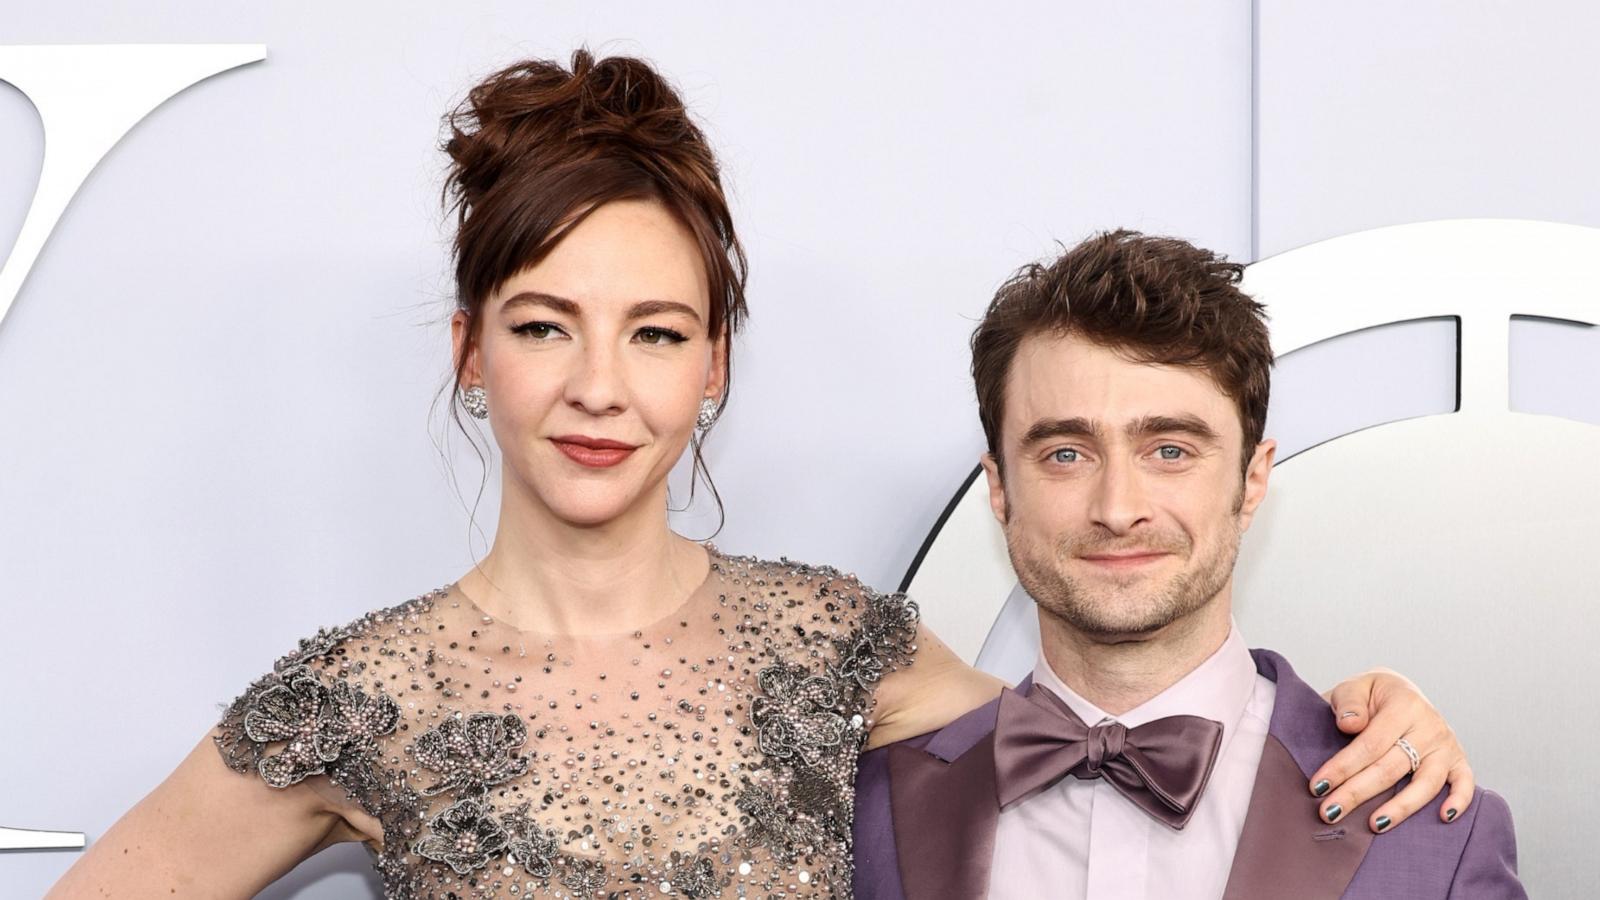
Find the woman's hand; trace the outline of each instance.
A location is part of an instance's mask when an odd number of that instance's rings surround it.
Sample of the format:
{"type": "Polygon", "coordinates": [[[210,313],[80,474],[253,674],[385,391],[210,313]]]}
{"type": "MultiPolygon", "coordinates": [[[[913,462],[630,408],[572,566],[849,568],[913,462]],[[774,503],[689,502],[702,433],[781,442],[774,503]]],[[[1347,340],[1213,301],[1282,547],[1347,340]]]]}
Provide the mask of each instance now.
{"type": "Polygon", "coordinates": [[[1372,812],[1367,825],[1375,832],[1387,831],[1420,809],[1448,783],[1451,790],[1437,811],[1441,820],[1452,823],[1472,802],[1475,786],[1473,772],[1453,730],[1412,681],[1393,671],[1379,668],[1343,682],[1326,695],[1341,730],[1357,737],[1313,774],[1309,787],[1326,822],[1333,806],[1340,808],[1333,822],[1411,774],[1411,761],[1398,742],[1403,737],[1420,757],[1420,764],[1407,787],[1372,812]]]}

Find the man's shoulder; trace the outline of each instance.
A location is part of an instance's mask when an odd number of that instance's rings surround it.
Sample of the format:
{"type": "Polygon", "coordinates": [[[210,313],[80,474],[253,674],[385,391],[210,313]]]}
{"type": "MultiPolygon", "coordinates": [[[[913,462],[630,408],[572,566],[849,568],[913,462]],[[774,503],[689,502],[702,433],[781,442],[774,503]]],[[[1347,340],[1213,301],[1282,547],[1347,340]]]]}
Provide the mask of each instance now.
{"type": "Polygon", "coordinates": [[[1441,820],[1437,813],[1449,790],[1443,790],[1403,823],[1376,837],[1345,894],[1346,898],[1388,897],[1396,884],[1414,884],[1419,895],[1525,900],[1526,894],[1518,879],[1516,843],[1509,804],[1499,793],[1479,787],[1469,808],[1450,824],[1441,820]]]}
{"type": "Polygon", "coordinates": [[[1307,778],[1347,745],[1353,737],[1340,731],[1327,703],[1316,690],[1300,678],[1286,657],[1274,650],[1254,648],[1250,651],[1256,664],[1258,675],[1274,683],[1274,693],[1268,732],[1281,743],[1307,778]]]}

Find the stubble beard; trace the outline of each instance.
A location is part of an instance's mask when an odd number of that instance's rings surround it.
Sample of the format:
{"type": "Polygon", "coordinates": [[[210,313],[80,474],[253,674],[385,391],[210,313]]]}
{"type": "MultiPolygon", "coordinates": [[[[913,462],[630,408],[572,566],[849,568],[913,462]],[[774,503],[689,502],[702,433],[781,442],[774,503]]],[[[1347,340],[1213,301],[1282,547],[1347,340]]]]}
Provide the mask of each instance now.
{"type": "Polygon", "coordinates": [[[1108,534],[1089,535],[1067,534],[1047,548],[1015,535],[1009,525],[1006,529],[1009,555],[1021,585],[1046,613],[1086,636],[1104,638],[1145,635],[1161,630],[1207,606],[1229,581],[1237,557],[1241,535],[1237,527],[1224,528],[1220,539],[1196,560],[1193,542],[1184,534],[1147,535],[1136,548],[1164,551],[1193,562],[1181,571],[1160,581],[1140,573],[1104,576],[1089,584],[1068,574],[1068,564],[1083,553],[1113,548],[1131,550],[1126,541],[1117,541],[1108,534]]]}

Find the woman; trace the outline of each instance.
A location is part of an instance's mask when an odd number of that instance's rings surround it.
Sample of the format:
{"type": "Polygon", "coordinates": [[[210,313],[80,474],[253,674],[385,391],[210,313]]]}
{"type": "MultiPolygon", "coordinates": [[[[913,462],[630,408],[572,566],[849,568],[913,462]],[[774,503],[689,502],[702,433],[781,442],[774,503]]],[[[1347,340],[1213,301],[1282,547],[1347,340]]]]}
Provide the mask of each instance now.
{"type": "MultiPolygon", "coordinates": [[[[514,65],[478,85],[450,120],[451,187],[460,216],[455,248],[458,306],[451,323],[461,405],[489,425],[503,458],[502,510],[491,552],[456,583],[303,641],[233,703],[218,727],[167,780],[112,828],[59,883],[53,896],[247,896],[332,842],[365,841],[390,897],[848,896],[854,766],[859,750],[923,733],[994,697],[1000,683],[968,668],[918,623],[914,605],[827,568],[727,556],[668,529],[666,476],[687,446],[694,452],[727,400],[730,338],[744,320],[744,264],[710,149],[671,88],[642,61],[576,53],[570,72],[548,61],[514,65]]],[[[1380,752],[1403,732],[1429,756],[1417,780],[1436,789],[1461,756],[1450,732],[1408,684],[1389,676],[1379,687],[1400,694],[1371,733],[1380,752]]],[[[1379,757],[1360,743],[1320,774],[1357,803],[1396,781],[1392,758],[1352,780],[1345,776],[1379,757]]],[[[1462,809],[1472,786],[1462,762],[1451,803],[1462,809]]],[[[1360,712],[1372,678],[1347,687],[1360,712]]],[[[1418,801],[1385,811],[1398,822],[1418,801]]]]}

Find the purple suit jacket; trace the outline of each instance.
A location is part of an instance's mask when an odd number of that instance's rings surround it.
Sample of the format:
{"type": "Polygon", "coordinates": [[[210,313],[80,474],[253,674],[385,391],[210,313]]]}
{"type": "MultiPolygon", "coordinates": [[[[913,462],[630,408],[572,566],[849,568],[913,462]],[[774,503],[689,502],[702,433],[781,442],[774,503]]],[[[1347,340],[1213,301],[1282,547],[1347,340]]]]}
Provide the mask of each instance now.
{"type": "MultiPolygon", "coordinates": [[[[1269,732],[1224,899],[1273,898],[1369,900],[1447,898],[1527,898],[1517,879],[1515,839],[1509,809],[1503,798],[1480,787],[1471,806],[1455,823],[1445,824],[1426,808],[1375,840],[1366,819],[1393,791],[1370,800],[1333,826],[1321,822],[1307,787],[1311,773],[1350,741],[1337,728],[1322,697],[1297,677],[1285,659],[1271,651],[1253,650],[1257,671],[1278,686],[1269,732]]],[[[863,754],[858,774],[855,819],[855,895],[858,900],[982,900],[987,893],[999,809],[994,782],[993,733],[998,705],[996,700],[967,714],[941,730],[863,754]]]]}

